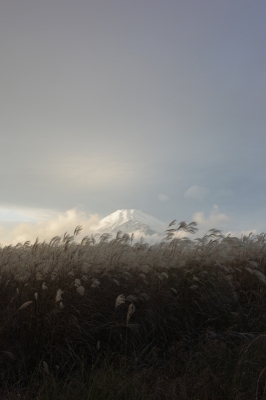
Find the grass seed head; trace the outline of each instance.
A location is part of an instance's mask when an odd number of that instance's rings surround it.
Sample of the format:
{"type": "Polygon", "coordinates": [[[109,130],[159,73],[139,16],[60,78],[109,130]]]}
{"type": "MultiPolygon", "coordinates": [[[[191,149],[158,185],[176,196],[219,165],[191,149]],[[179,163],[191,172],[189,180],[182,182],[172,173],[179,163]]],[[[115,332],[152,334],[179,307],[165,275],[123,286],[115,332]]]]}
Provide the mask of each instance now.
{"type": "Polygon", "coordinates": [[[91,288],[99,287],[100,283],[97,279],[94,278],[92,281],[91,287],[93,287],[91,288]]]}
{"type": "Polygon", "coordinates": [[[81,284],[81,283],[80,279],[76,278],[74,282],[74,285],[78,288],[81,284]]]}
{"type": "Polygon", "coordinates": [[[43,362],[42,365],[43,363],[43,368],[44,372],[48,375],[50,374],[48,365],[44,360],[43,362]]]}
{"type": "Polygon", "coordinates": [[[58,289],[57,292],[56,296],[55,301],[58,302],[62,300],[62,294],[65,292],[60,289],[58,289]]]}
{"type": "Polygon", "coordinates": [[[127,317],[127,325],[128,323],[130,318],[135,311],[135,307],[133,303],[131,303],[128,308],[127,317]]]}
{"type": "Polygon", "coordinates": [[[28,301],[22,304],[22,305],[18,310],[18,311],[23,309],[27,307],[32,303],[34,302],[32,301],[28,301]]]}
{"type": "Polygon", "coordinates": [[[126,295],[123,294],[119,295],[116,299],[115,305],[115,309],[121,305],[121,304],[125,303],[125,296],[126,295]]]}
{"type": "Polygon", "coordinates": [[[76,290],[79,294],[83,296],[85,291],[85,290],[83,286],[78,286],[76,290]]]}

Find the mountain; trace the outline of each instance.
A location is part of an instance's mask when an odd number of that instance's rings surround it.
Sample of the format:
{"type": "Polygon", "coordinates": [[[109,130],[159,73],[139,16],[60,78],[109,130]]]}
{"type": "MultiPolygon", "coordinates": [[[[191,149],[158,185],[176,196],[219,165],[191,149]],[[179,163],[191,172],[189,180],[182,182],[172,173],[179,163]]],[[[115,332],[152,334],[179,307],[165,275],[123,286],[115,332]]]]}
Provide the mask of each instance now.
{"type": "Polygon", "coordinates": [[[118,210],[104,218],[100,220],[98,224],[91,228],[95,233],[115,233],[119,231],[130,234],[133,233],[136,238],[141,236],[150,238],[154,236],[162,234],[167,227],[167,224],[139,210],[133,209],[121,209],[123,210],[118,210]]]}

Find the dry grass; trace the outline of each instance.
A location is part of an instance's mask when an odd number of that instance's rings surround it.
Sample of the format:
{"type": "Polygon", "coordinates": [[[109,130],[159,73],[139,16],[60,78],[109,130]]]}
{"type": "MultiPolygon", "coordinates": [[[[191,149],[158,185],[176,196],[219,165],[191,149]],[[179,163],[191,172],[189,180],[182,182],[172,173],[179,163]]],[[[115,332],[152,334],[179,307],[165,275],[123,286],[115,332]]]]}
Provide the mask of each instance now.
{"type": "Polygon", "coordinates": [[[130,235],[118,233],[114,239],[105,233],[97,240],[92,236],[76,241],[82,227],[77,227],[73,236],[54,237],[49,243],[26,243],[0,248],[0,388],[2,398],[43,399],[77,398],[82,399],[179,399],[183,400],[228,399],[266,399],[265,381],[266,377],[265,339],[266,321],[266,271],[265,254],[266,234],[232,239],[216,229],[209,230],[204,237],[195,240],[175,237],[178,231],[196,232],[196,224],[182,221],[176,229],[173,221],[169,226],[165,240],[151,247],[142,240],[134,244],[130,235]]]}

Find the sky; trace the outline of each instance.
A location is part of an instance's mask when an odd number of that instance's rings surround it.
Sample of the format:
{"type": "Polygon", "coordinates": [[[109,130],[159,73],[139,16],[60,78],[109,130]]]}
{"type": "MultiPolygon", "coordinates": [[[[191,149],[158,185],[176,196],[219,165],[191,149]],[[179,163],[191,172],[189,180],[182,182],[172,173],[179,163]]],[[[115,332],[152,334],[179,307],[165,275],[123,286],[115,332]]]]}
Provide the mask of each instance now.
{"type": "Polygon", "coordinates": [[[1,97],[0,118],[0,243],[6,244],[61,235],[67,230],[71,233],[78,224],[83,226],[83,236],[100,219],[119,209],[133,208],[141,210],[167,223],[173,220],[190,222],[196,221],[201,232],[214,228],[239,236],[251,231],[258,234],[265,231],[266,191],[266,134],[266,50],[266,2],[262,0],[122,0],[47,0],[42,2],[33,0],[1,2],[0,25],[1,59],[0,72],[1,97]]]}

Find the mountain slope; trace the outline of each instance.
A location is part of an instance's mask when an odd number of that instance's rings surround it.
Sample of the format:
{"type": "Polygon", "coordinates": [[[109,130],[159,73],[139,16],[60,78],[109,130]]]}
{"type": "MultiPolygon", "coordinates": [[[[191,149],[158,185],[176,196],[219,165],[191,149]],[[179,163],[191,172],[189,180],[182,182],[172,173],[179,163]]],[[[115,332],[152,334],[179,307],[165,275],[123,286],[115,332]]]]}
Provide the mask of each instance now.
{"type": "Polygon", "coordinates": [[[163,222],[139,210],[133,209],[121,209],[123,210],[118,210],[104,218],[96,225],[92,228],[95,232],[104,233],[115,233],[120,230],[124,233],[133,233],[138,236],[150,236],[161,233],[166,229],[166,224],[163,222]]]}

